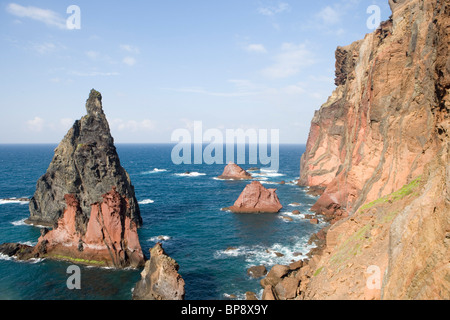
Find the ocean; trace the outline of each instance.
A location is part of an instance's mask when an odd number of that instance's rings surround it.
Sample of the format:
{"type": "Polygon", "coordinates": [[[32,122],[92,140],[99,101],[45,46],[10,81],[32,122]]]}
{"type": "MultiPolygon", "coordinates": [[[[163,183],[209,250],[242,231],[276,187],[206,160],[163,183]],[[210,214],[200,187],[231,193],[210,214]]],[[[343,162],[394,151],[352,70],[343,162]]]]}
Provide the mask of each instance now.
{"type": "MultiPolygon", "coordinates": [[[[279,214],[235,214],[221,209],[232,205],[249,181],[226,181],[217,179],[226,165],[174,165],[171,159],[172,145],[157,144],[147,145],[116,144],[122,166],[129,172],[140,205],[143,226],[139,231],[140,242],[145,255],[149,258],[149,250],[157,242],[161,242],[167,254],[176,260],[180,266],[179,272],[186,282],[186,300],[206,300],[245,299],[246,291],[252,291],[261,297],[262,289],[258,280],[247,275],[247,269],[252,266],[265,265],[268,270],[275,264],[288,264],[295,260],[303,259],[312,246],[307,244],[311,234],[321,229],[324,224],[312,225],[304,216],[317,199],[307,194],[306,189],[295,184],[299,176],[300,158],[305,150],[305,145],[280,145],[280,168],[277,173],[260,165],[240,165],[245,169],[257,166],[262,170],[250,173],[268,188],[275,188],[283,207],[279,214]],[[300,210],[301,215],[292,215],[292,210],[300,210]],[[285,180],[284,186],[278,183],[285,180]],[[291,217],[291,221],[282,217],[291,217]]],[[[66,283],[71,274],[66,273],[70,263],[54,261],[44,259],[22,262],[0,255],[0,299],[47,300],[129,300],[132,296],[132,289],[140,277],[141,270],[116,270],[104,268],[81,266],[81,290],[68,290],[66,283]]],[[[46,170],[53,156],[55,145],[0,145],[0,243],[13,242],[35,245],[40,234],[40,228],[27,225],[23,221],[29,216],[28,203],[19,201],[4,201],[11,198],[31,197],[35,190],[36,181],[46,170]]]]}

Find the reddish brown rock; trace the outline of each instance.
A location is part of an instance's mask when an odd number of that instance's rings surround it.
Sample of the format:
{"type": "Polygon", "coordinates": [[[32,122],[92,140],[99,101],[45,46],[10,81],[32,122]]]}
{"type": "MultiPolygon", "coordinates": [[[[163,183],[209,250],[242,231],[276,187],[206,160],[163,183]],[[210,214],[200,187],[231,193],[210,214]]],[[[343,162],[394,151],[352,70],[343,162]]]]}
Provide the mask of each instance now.
{"type": "Polygon", "coordinates": [[[81,212],[80,203],[74,195],[66,195],[66,208],[63,215],[58,221],[56,228],[46,233],[39,238],[36,248],[45,247],[45,257],[64,260],[75,261],[82,264],[120,268],[131,267],[136,268],[144,265],[144,258],[138,237],[136,224],[127,214],[128,200],[120,195],[113,186],[111,191],[103,195],[103,202],[92,204],[90,217],[88,221],[83,221],[84,217],[81,212]]]}
{"type": "Polygon", "coordinates": [[[141,274],[141,280],[138,282],[133,290],[133,300],[184,300],[185,292],[185,282],[178,272],[179,266],[174,259],[170,258],[165,252],[160,243],[157,243],[150,251],[151,258],[145,263],[145,267],[141,274]]]}
{"type": "Polygon", "coordinates": [[[221,176],[217,177],[220,179],[231,180],[229,179],[236,180],[247,180],[252,179],[252,176],[246,171],[239,166],[233,163],[229,163],[225,168],[221,176]]]}
{"type": "Polygon", "coordinates": [[[449,157],[450,137],[450,2],[434,0],[389,0],[393,15],[375,31],[364,38],[336,51],[336,89],[314,116],[305,153],[302,157],[299,184],[324,190],[313,209],[332,224],[326,237],[326,246],[309,273],[310,283],[302,282],[300,286],[304,299],[441,299],[448,300],[450,296],[448,281],[450,252],[448,243],[450,226],[450,162],[449,157]],[[380,277],[381,288],[367,290],[366,282],[371,275],[369,266],[375,267],[380,277]]]}
{"type": "Polygon", "coordinates": [[[276,189],[266,189],[260,182],[255,181],[250,184],[246,186],[238,199],[233,206],[228,208],[231,211],[237,213],[278,213],[282,208],[281,204],[276,193],[276,189]]]}

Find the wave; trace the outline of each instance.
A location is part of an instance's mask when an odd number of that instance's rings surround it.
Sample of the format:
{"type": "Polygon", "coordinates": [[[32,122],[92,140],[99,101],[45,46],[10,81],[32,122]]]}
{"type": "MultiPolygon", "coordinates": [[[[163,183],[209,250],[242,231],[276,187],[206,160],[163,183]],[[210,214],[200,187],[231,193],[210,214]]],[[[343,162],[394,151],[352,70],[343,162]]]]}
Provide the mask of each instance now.
{"type": "Polygon", "coordinates": [[[155,236],[150,238],[149,240],[148,238],[148,241],[155,242],[166,241],[171,240],[171,237],[170,236],[158,235],[160,236],[155,236]]]}
{"type": "Polygon", "coordinates": [[[280,183],[278,182],[272,182],[264,180],[261,180],[260,182],[261,184],[276,185],[280,185],[280,183]]]}
{"type": "Polygon", "coordinates": [[[12,225],[17,226],[28,225],[25,222],[26,218],[16,221],[11,222],[12,225]]]}
{"type": "Polygon", "coordinates": [[[21,200],[26,198],[9,198],[7,199],[0,199],[0,205],[7,204],[16,204],[25,205],[29,203],[29,200],[21,200]]]}
{"type": "Polygon", "coordinates": [[[157,173],[166,172],[169,170],[163,169],[154,168],[153,170],[149,171],[142,172],[141,174],[145,175],[157,173]]]}
{"type": "Polygon", "coordinates": [[[241,246],[236,248],[216,251],[214,254],[214,258],[219,260],[240,257],[244,257],[248,267],[259,265],[265,265],[267,268],[277,264],[289,265],[293,261],[297,261],[306,258],[306,255],[311,249],[317,247],[313,244],[308,244],[308,237],[306,237],[297,238],[295,242],[287,245],[276,243],[269,247],[265,247],[260,245],[250,246],[241,246]]]}
{"type": "Polygon", "coordinates": [[[154,203],[154,200],[148,199],[144,199],[146,200],[139,201],[138,204],[143,205],[151,204],[154,203]]]}
{"type": "Polygon", "coordinates": [[[188,172],[184,173],[181,173],[175,174],[176,176],[185,177],[194,177],[203,176],[207,175],[205,173],[193,172],[188,172]]]}

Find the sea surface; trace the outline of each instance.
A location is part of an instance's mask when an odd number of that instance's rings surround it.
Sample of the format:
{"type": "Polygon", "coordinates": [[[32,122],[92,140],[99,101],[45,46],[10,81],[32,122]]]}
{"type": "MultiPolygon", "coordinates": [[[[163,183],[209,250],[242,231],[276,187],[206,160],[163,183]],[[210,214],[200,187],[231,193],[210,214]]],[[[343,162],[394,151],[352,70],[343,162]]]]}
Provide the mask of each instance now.
{"type": "MultiPolygon", "coordinates": [[[[148,258],[150,249],[159,241],[167,253],[180,264],[179,272],[186,282],[186,300],[209,300],[244,299],[247,290],[261,295],[260,279],[253,279],[247,275],[247,268],[257,265],[265,265],[267,269],[276,264],[288,264],[294,260],[302,259],[312,247],[307,243],[310,235],[323,227],[323,222],[313,226],[304,216],[317,199],[295,184],[299,176],[300,157],[305,150],[305,145],[280,145],[280,165],[278,173],[255,164],[240,165],[245,169],[258,166],[261,170],[251,173],[268,188],[275,188],[283,207],[279,214],[235,214],[221,209],[232,205],[248,182],[217,180],[226,165],[174,165],[170,157],[174,145],[133,145],[117,144],[117,148],[122,166],[129,172],[140,206],[144,226],[139,231],[141,245],[148,258]],[[292,210],[300,210],[302,214],[298,216],[292,215],[292,210]],[[282,217],[291,217],[291,222],[282,217]]],[[[141,270],[119,270],[81,266],[81,290],[69,290],[66,283],[71,274],[66,273],[70,263],[42,259],[25,262],[19,262],[4,256],[0,256],[0,299],[53,300],[64,299],[129,300],[132,296],[132,289],[140,277],[141,270]]],[[[13,242],[35,245],[40,234],[40,228],[27,225],[23,221],[29,216],[28,203],[17,201],[4,201],[10,198],[31,197],[35,190],[36,180],[43,175],[52,159],[55,145],[0,145],[0,243],[13,242]]]]}

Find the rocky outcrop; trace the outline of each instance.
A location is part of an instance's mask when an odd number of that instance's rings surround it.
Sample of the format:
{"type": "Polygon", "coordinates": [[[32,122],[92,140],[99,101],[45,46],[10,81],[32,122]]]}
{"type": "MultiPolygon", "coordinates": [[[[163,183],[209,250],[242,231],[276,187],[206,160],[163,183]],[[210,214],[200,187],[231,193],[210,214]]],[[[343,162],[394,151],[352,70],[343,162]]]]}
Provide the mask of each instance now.
{"type": "Polygon", "coordinates": [[[63,214],[66,207],[65,195],[75,195],[79,202],[82,215],[88,221],[91,211],[91,205],[102,201],[102,195],[110,191],[112,187],[116,187],[118,193],[128,199],[127,215],[133,220],[138,227],[142,224],[139,208],[131,182],[128,174],[121,165],[110,131],[108,123],[102,107],[102,97],[99,92],[92,90],[86,103],[87,115],[80,120],[76,121],[59,145],[55,150],[54,156],[46,172],[37,182],[35,193],[29,204],[30,218],[25,222],[53,227],[63,214]]]}
{"type": "Polygon", "coordinates": [[[102,108],[100,92],[92,90],[86,104],[87,115],[75,123],[55,151],[54,157],[45,175],[38,180],[35,194],[30,203],[30,217],[27,222],[52,226],[53,230],[43,229],[35,247],[19,247],[12,245],[5,245],[0,248],[4,253],[22,260],[33,258],[46,258],[69,261],[89,265],[122,268],[130,267],[135,268],[143,266],[145,261],[139,241],[137,229],[141,222],[138,204],[128,175],[121,165],[110,133],[109,126],[102,108]]]}
{"type": "Polygon", "coordinates": [[[185,283],[181,276],[178,274],[179,266],[174,259],[169,257],[164,251],[161,244],[157,243],[150,251],[151,258],[145,263],[145,267],[141,274],[141,280],[138,282],[133,290],[133,300],[184,300],[185,292],[185,283]]]}
{"type": "Polygon", "coordinates": [[[128,205],[127,200],[118,193],[114,187],[110,192],[103,195],[103,201],[92,205],[90,218],[87,222],[82,213],[78,199],[73,195],[65,195],[66,208],[63,215],[58,221],[57,226],[52,230],[42,229],[37,245],[33,247],[20,244],[4,244],[0,246],[0,253],[21,260],[28,260],[34,258],[47,258],[57,260],[63,260],[80,264],[102,267],[124,268],[128,267],[135,268],[142,267],[146,261],[142,252],[135,222],[126,215],[128,205]]]}
{"type": "Polygon", "coordinates": [[[41,236],[35,248],[45,247],[45,253],[43,257],[73,261],[83,264],[120,268],[131,267],[136,268],[144,265],[144,256],[139,241],[136,223],[126,214],[129,206],[127,199],[121,196],[114,186],[111,191],[103,195],[103,202],[92,204],[90,218],[86,221],[81,209],[80,204],[75,195],[66,195],[66,209],[63,215],[58,221],[57,227],[41,236]]]}
{"type": "Polygon", "coordinates": [[[300,297],[309,299],[450,299],[448,280],[450,273],[449,257],[450,203],[449,115],[450,105],[450,1],[426,0],[390,0],[393,17],[363,39],[336,51],[336,79],[337,88],[313,118],[306,151],[301,160],[300,184],[324,190],[313,211],[335,217],[326,237],[326,245],[310,264],[300,297]],[[374,274],[380,275],[378,290],[367,284],[374,274]]]}
{"type": "Polygon", "coordinates": [[[276,189],[266,189],[261,183],[257,181],[253,181],[251,184],[247,185],[237,200],[234,205],[228,208],[227,209],[235,213],[277,213],[283,208],[276,193],[276,189]]]}
{"type": "Polygon", "coordinates": [[[217,177],[220,179],[229,180],[247,180],[252,179],[252,177],[249,173],[239,166],[233,163],[229,163],[225,168],[221,176],[217,177]]]}

